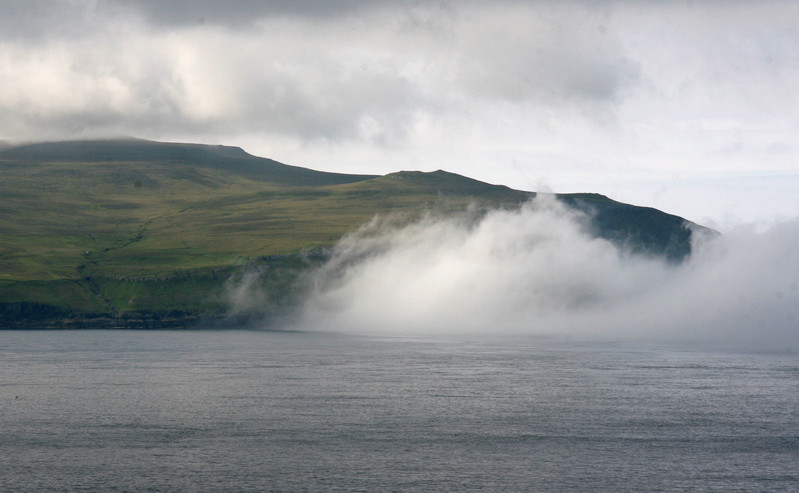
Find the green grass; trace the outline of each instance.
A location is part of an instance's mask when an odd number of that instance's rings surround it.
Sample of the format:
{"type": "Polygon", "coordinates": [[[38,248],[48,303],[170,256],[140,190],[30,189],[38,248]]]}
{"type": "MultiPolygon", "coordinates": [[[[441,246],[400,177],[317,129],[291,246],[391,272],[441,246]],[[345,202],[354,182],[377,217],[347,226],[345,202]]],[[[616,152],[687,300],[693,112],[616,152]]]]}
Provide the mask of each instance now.
{"type": "Polygon", "coordinates": [[[93,292],[90,285],[86,281],[80,280],[68,280],[46,281],[34,280],[32,281],[0,281],[0,292],[2,296],[3,303],[39,303],[81,313],[94,313],[106,311],[106,306],[93,292]]]}
{"type": "MultiPolygon", "coordinates": [[[[378,214],[403,213],[419,214],[426,210],[455,211],[476,203],[493,206],[516,206],[534,195],[440,171],[430,173],[400,172],[382,176],[333,174],[283,165],[271,160],[251,156],[237,148],[183,144],[165,144],[136,140],[118,140],[43,144],[0,150],[0,304],[25,302],[72,308],[78,312],[189,311],[217,314],[223,311],[224,278],[211,272],[234,272],[237,266],[262,262],[267,256],[286,255],[329,245],[378,214]]],[[[658,211],[619,204],[599,195],[582,194],[561,197],[568,205],[597,212],[595,234],[623,242],[632,239],[642,250],[682,257],[688,249],[688,236],[682,228],[683,220],[658,211]]],[[[273,291],[269,303],[282,304],[291,279],[301,269],[287,264],[278,266],[266,278],[273,291]]]]}
{"type": "Polygon", "coordinates": [[[98,288],[107,298],[111,306],[119,314],[142,311],[159,312],[181,311],[188,312],[200,312],[206,314],[223,315],[227,307],[224,295],[224,283],[211,277],[203,276],[192,276],[180,279],[136,280],[123,280],[108,278],[100,278],[96,280],[98,288]]]}
{"type": "MultiPolygon", "coordinates": [[[[474,194],[457,190],[457,184],[445,183],[453,197],[441,197],[441,187],[394,185],[394,177],[379,178],[355,184],[279,188],[271,184],[208,167],[194,168],[189,165],[150,163],[44,163],[4,168],[0,193],[9,198],[14,190],[27,191],[7,199],[0,223],[5,234],[0,249],[0,279],[72,278],[80,265],[87,274],[138,275],[158,275],[177,269],[192,269],[226,264],[223,259],[239,256],[252,257],[293,252],[308,246],[329,244],[378,213],[444,205],[457,209],[476,199],[474,194]],[[147,185],[121,184],[117,175],[129,175],[147,185]],[[174,177],[179,168],[185,168],[186,180],[174,177]]],[[[518,202],[522,196],[510,195],[512,201],[518,202]]]]}

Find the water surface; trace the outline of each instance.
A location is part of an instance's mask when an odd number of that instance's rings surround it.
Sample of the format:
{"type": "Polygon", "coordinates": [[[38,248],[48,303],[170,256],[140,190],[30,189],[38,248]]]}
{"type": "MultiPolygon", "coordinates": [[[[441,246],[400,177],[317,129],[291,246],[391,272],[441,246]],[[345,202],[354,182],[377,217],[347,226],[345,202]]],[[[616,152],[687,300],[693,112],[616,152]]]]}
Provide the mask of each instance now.
{"type": "Polygon", "coordinates": [[[796,491],[799,487],[799,359],[795,356],[716,353],[612,344],[594,345],[526,338],[500,339],[361,337],[331,334],[245,331],[150,332],[100,331],[0,332],[0,457],[0,491],[376,491],[385,490],[593,491],[796,491]]]}

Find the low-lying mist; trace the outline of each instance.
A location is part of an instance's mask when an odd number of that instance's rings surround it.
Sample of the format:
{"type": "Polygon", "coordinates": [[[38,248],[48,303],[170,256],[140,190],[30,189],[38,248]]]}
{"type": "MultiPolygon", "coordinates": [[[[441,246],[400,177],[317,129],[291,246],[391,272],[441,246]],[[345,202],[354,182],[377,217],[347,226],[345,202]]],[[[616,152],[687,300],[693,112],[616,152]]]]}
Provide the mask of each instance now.
{"type": "Polygon", "coordinates": [[[516,210],[472,211],[453,217],[428,216],[410,224],[378,218],[340,241],[329,261],[311,274],[309,292],[293,324],[294,328],[369,333],[420,334],[438,333],[531,334],[570,338],[616,340],[652,340],[760,351],[791,351],[799,348],[799,220],[778,224],[766,231],[744,230],[727,232],[722,236],[694,236],[693,254],[681,264],[669,264],[663,259],[634,255],[606,240],[594,238],[586,233],[587,217],[568,209],[552,198],[539,198],[516,210]]]}

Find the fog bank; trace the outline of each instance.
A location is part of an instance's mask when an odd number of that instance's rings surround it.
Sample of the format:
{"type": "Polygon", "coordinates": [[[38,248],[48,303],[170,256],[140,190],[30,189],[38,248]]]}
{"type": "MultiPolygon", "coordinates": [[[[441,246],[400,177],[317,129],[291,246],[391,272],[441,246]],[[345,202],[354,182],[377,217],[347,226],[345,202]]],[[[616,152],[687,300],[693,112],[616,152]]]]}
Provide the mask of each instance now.
{"type": "Polygon", "coordinates": [[[311,275],[311,290],[293,327],[308,330],[326,330],[363,333],[419,334],[530,334],[572,338],[615,340],[651,340],[759,351],[790,351],[799,349],[799,220],[778,224],[765,231],[742,229],[716,237],[695,238],[693,255],[681,265],[670,265],[660,259],[632,255],[607,241],[587,235],[584,226],[588,218],[561,206],[557,201],[538,199],[515,211],[497,210],[484,214],[473,211],[454,217],[427,217],[410,225],[379,217],[339,242],[330,261],[311,275]]]}

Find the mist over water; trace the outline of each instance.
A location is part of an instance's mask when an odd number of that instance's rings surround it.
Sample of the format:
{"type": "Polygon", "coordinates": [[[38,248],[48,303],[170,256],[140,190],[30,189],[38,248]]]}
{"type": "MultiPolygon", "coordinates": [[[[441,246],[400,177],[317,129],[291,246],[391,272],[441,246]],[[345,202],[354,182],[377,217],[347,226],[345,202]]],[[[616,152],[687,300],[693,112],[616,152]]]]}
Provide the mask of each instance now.
{"type": "Polygon", "coordinates": [[[549,198],[539,198],[515,210],[471,211],[455,217],[428,216],[409,225],[389,219],[376,219],[340,241],[330,261],[312,274],[311,289],[294,326],[301,329],[370,333],[415,334],[469,333],[480,334],[527,334],[609,340],[649,340],[745,350],[790,352],[799,349],[799,220],[774,225],[764,232],[744,228],[712,237],[695,235],[692,257],[679,265],[630,253],[606,240],[593,238],[584,231],[588,218],[549,198]]]}

